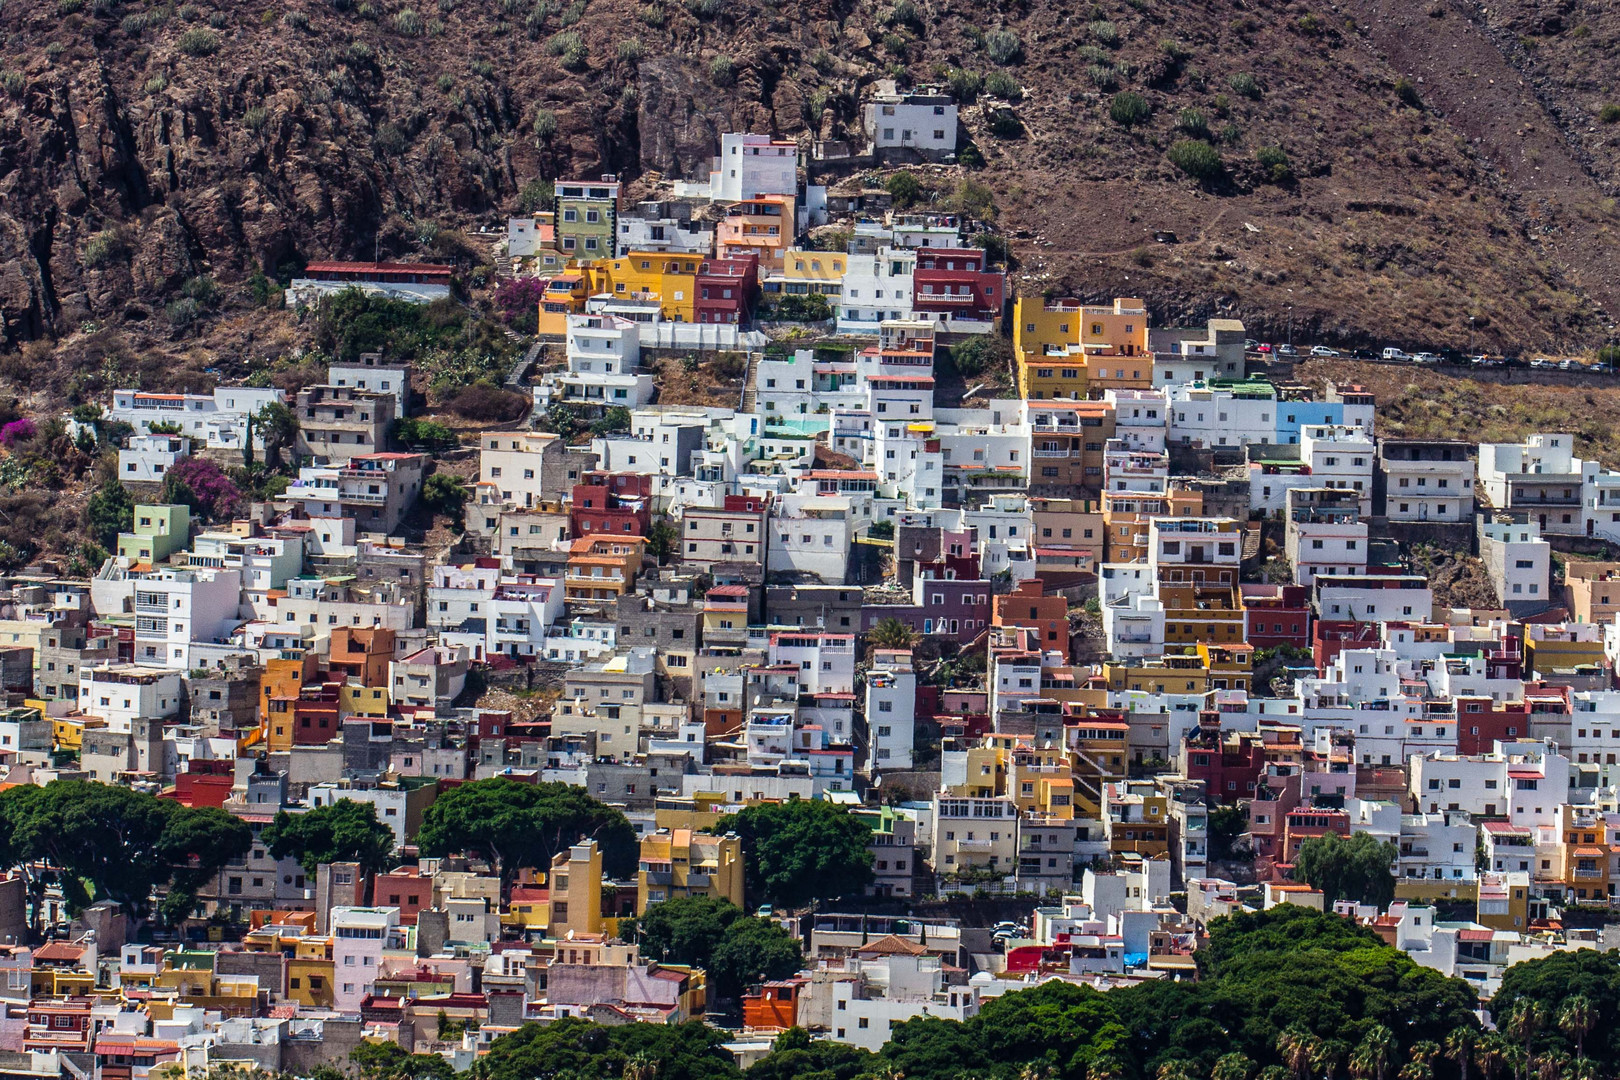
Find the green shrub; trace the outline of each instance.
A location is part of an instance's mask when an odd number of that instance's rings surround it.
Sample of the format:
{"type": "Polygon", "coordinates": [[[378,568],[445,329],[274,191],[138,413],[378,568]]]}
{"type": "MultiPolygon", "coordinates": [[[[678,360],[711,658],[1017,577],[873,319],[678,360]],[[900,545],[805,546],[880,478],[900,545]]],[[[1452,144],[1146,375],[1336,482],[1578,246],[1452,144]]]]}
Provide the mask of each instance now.
{"type": "Polygon", "coordinates": [[[1201,182],[1207,182],[1216,178],[1222,173],[1223,167],[1219,153],[1209,144],[1200,140],[1182,139],[1173,144],[1168,151],[1169,160],[1183,173],[1201,182]]]}
{"type": "Polygon", "coordinates": [[[482,59],[478,59],[473,61],[470,67],[473,74],[478,77],[486,79],[493,79],[495,72],[494,65],[489,61],[482,59]]]}
{"type": "Polygon", "coordinates": [[[148,95],[155,95],[164,91],[168,85],[168,80],[165,74],[161,72],[156,72],[145,81],[143,88],[148,95]]]}
{"type": "Polygon", "coordinates": [[[44,52],[48,59],[54,61],[66,52],[66,48],[65,44],[59,41],[52,41],[46,45],[44,52]]]}
{"type": "Polygon", "coordinates": [[[998,29],[985,34],[983,45],[985,51],[992,61],[999,65],[1007,65],[1019,62],[1023,53],[1021,41],[1017,33],[1007,29],[998,29]]]}
{"type": "Polygon", "coordinates": [[[895,25],[906,26],[920,32],[925,28],[924,20],[919,10],[913,0],[898,0],[886,15],[886,20],[889,25],[895,25]]]}
{"type": "Polygon", "coordinates": [[[199,28],[187,29],[176,41],[177,47],[186,54],[195,57],[210,56],[220,48],[219,35],[210,30],[199,28]]]}
{"type": "Polygon", "coordinates": [[[558,128],[558,122],[555,114],[551,110],[541,109],[535,113],[533,127],[536,138],[542,142],[550,142],[556,135],[558,128]]]}
{"type": "Polygon", "coordinates": [[[644,24],[654,28],[662,28],[666,23],[667,17],[662,7],[655,4],[650,4],[642,6],[638,13],[638,17],[644,24]]]}
{"type": "Polygon", "coordinates": [[[1233,75],[1229,80],[1229,86],[1236,93],[1243,97],[1253,100],[1258,100],[1261,96],[1261,88],[1258,82],[1251,73],[1240,72],[1233,75]]]}
{"type": "Polygon", "coordinates": [[[1016,113],[1011,109],[999,108],[990,112],[987,125],[990,132],[995,137],[1004,139],[1017,138],[1023,134],[1024,128],[1016,113]]]}
{"type": "Polygon", "coordinates": [[[736,69],[732,60],[726,56],[720,55],[713,58],[709,64],[709,76],[712,83],[718,87],[725,88],[733,86],[736,81],[736,69]]]}
{"type": "Polygon", "coordinates": [[[1088,27],[1088,32],[1091,39],[1100,45],[1109,49],[1118,48],[1121,42],[1121,36],[1117,27],[1113,22],[1099,19],[1090,23],[1088,27]]]}
{"type": "Polygon", "coordinates": [[[1023,90],[1017,79],[1005,71],[998,70],[992,72],[986,77],[984,85],[986,92],[995,97],[1010,101],[1019,101],[1023,95],[1023,90]]]}
{"type": "Polygon", "coordinates": [[[790,321],[809,322],[824,321],[832,317],[831,305],[826,296],[819,294],[783,295],[776,301],[774,314],[777,319],[790,321]]]}
{"type": "Polygon", "coordinates": [[[436,85],[440,92],[445,93],[449,93],[453,88],[455,84],[454,78],[447,73],[441,73],[436,80],[436,85]]]}
{"type": "Polygon", "coordinates": [[[209,15],[208,21],[209,25],[216,30],[222,30],[227,28],[229,24],[229,18],[224,12],[216,11],[209,15]]]}
{"type": "Polygon", "coordinates": [[[578,44],[570,46],[563,54],[561,58],[561,65],[567,70],[575,72],[582,71],[587,67],[588,57],[588,46],[581,40],[578,44]]]}
{"type": "Polygon", "coordinates": [[[546,32],[546,17],[548,13],[544,4],[536,4],[533,10],[523,17],[523,32],[529,35],[529,41],[540,41],[540,35],[546,32]]]}
{"type": "Polygon", "coordinates": [[[890,32],[883,35],[882,40],[883,47],[892,55],[903,58],[907,55],[908,43],[905,37],[897,33],[890,32]]]}
{"type": "Polygon", "coordinates": [[[374,145],[378,152],[391,157],[400,155],[407,149],[409,141],[405,132],[396,125],[390,122],[385,122],[378,127],[374,137],[374,145]]]}
{"type": "Polygon", "coordinates": [[[22,72],[9,69],[0,74],[0,86],[8,96],[15,98],[21,97],[27,88],[27,78],[22,72]]]}
{"type": "Polygon", "coordinates": [[[639,62],[643,55],[643,46],[641,40],[633,36],[619,41],[616,51],[618,58],[622,61],[633,64],[639,62]]]}
{"type": "Polygon", "coordinates": [[[1110,104],[1109,115],[1114,122],[1125,127],[1132,127],[1146,122],[1151,115],[1151,104],[1141,95],[1130,90],[1115,95],[1110,104]]]}
{"type": "Polygon", "coordinates": [[[86,245],[83,257],[84,264],[91,268],[101,268],[128,257],[130,249],[124,236],[119,230],[109,229],[97,233],[90,238],[86,245]]]}
{"type": "Polygon", "coordinates": [[[1090,64],[1086,70],[1087,76],[1098,89],[1103,92],[1112,92],[1118,88],[1117,72],[1111,64],[1090,64]]]}
{"type": "Polygon", "coordinates": [[[1226,123],[1221,129],[1218,135],[1219,140],[1226,145],[1237,145],[1242,139],[1241,129],[1234,123],[1226,123]]]}
{"type": "Polygon", "coordinates": [[[254,132],[258,132],[266,125],[268,118],[267,110],[261,106],[256,106],[249,109],[243,114],[242,121],[245,127],[254,132]]]}
{"type": "Polygon", "coordinates": [[[393,19],[393,25],[396,32],[409,37],[420,36],[423,31],[423,23],[418,13],[412,8],[407,7],[396,13],[393,19]]]}
{"type": "Polygon", "coordinates": [[[84,5],[82,0],[58,0],[56,9],[59,16],[66,16],[81,11],[84,5]]]}
{"type": "Polygon", "coordinates": [[[1598,117],[1601,122],[1605,124],[1612,124],[1620,122],[1620,104],[1609,103],[1602,106],[1598,113],[1598,117]]]}
{"type": "Polygon", "coordinates": [[[1108,51],[1092,44],[1087,44],[1079,47],[1076,54],[1080,59],[1088,63],[1099,64],[1112,64],[1112,56],[1108,51]]]}
{"type": "Polygon", "coordinates": [[[165,314],[171,325],[178,329],[184,329],[190,326],[200,317],[202,309],[198,302],[188,297],[184,297],[166,305],[165,314]]]}
{"type": "Polygon", "coordinates": [[[1321,19],[1313,13],[1305,13],[1296,22],[1296,27],[1301,34],[1310,37],[1319,37],[1325,32],[1325,25],[1321,19]]]}
{"type": "Polygon", "coordinates": [[[717,17],[723,12],[725,5],[724,0],[686,0],[685,5],[689,12],[700,19],[712,19],[717,17]]]}
{"type": "Polygon", "coordinates": [[[1188,107],[1181,110],[1178,115],[1176,125],[1178,131],[1191,138],[1198,139],[1207,139],[1209,132],[1207,117],[1200,109],[1188,107]]]}
{"type": "Polygon", "coordinates": [[[1260,147],[1255,154],[1256,161],[1264,171],[1271,183],[1286,184],[1293,180],[1293,172],[1286,152],[1278,145],[1260,147]]]}
{"type": "Polygon", "coordinates": [[[976,100],[982,89],[984,82],[983,77],[977,73],[957,68],[950,70],[947,76],[947,83],[952,97],[960,103],[969,104],[976,100]]]}
{"type": "Polygon", "coordinates": [[[309,27],[309,20],[307,14],[301,10],[292,10],[283,14],[282,21],[291,28],[301,31],[307,31],[309,27]]]}
{"type": "Polygon", "coordinates": [[[896,208],[906,208],[916,203],[922,195],[922,187],[915,175],[909,172],[900,172],[889,177],[884,186],[896,208]]]}
{"type": "Polygon", "coordinates": [[[1394,85],[1395,96],[1402,102],[1411,108],[1422,109],[1422,102],[1415,86],[1410,80],[1403,76],[1397,79],[1394,85]]]}
{"type": "Polygon", "coordinates": [[[578,32],[572,31],[562,31],[552,36],[546,43],[544,49],[547,54],[558,57],[564,56],[571,47],[583,44],[583,40],[578,32]]]}
{"type": "Polygon", "coordinates": [[[1174,64],[1180,64],[1191,58],[1192,52],[1179,42],[1173,39],[1165,39],[1160,41],[1160,51],[1174,64]]]}
{"type": "Polygon", "coordinates": [[[576,25],[582,20],[586,10],[586,3],[582,0],[574,0],[559,16],[559,24],[565,28],[576,25]]]}

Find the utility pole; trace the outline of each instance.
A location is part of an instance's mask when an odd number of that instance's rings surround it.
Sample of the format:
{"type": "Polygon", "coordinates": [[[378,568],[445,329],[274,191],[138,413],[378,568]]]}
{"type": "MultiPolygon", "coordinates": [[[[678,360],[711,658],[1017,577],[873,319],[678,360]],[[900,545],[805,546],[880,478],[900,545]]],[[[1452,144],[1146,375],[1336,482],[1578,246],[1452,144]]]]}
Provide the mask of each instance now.
{"type": "Polygon", "coordinates": [[[1468,353],[1472,358],[1474,345],[1474,334],[1476,317],[1471,314],[1468,318],[1470,331],[1468,353]]]}

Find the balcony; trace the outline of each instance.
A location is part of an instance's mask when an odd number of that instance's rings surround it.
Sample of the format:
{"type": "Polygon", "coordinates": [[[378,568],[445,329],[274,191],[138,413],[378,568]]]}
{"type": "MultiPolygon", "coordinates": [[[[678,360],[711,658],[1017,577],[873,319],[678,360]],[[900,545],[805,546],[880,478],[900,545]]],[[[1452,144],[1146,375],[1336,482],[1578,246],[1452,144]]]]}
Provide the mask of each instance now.
{"type": "Polygon", "coordinates": [[[1033,456],[1037,459],[1060,459],[1080,456],[1081,451],[1061,450],[1049,450],[1037,449],[1032,451],[1033,456]]]}

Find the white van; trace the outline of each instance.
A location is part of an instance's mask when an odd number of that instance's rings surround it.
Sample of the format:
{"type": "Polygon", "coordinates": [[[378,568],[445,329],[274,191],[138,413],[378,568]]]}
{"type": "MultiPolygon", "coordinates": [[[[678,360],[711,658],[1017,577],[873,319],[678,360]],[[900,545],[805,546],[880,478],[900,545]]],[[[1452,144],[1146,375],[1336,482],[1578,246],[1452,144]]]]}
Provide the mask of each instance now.
{"type": "Polygon", "coordinates": [[[1382,358],[1386,360],[1403,360],[1407,358],[1405,353],[1401,349],[1392,347],[1386,347],[1382,352],[1382,358]]]}

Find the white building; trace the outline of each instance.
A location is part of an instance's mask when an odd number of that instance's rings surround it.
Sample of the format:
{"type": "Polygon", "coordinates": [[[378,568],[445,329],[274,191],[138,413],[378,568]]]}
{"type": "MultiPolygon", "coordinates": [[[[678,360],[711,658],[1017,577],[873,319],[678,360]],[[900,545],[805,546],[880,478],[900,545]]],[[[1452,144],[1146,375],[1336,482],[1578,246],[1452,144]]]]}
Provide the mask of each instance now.
{"type": "Polygon", "coordinates": [[[910,320],[913,313],[912,305],[916,252],[896,247],[881,247],[874,254],[849,256],[838,305],[837,330],[838,334],[876,334],[884,320],[910,320]]]}
{"type": "Polygon", "coordinates": [[[879,650],[867,674],[864,705],[868,732],[867,762],[869,772],[893,769],[910,769],[913,764],[915,725],[916,678],[910,651],[879,650]]]}
{"type": "Polygon", "coordinates": [[[1432,521],[1465,522],[1473,515],[1475,469],[1468,444],[1456,442],[1382,439],[1379,443],[1379,468],[1383,476],[1386,516],[1391,521],[1432,521]]]}
{"type": "Polygon", "coordinates": [[[120,481],[128,483],[161,483],[169,470],[179,461],[190,456],[190,439],[183,436],[145,434],[130,436],[118,455],[120,481]]]}
{"type": "Polygon", "coordinates": [[[81,670],[78,677],[79,690],[78,707],[82,712],[105,720],[111,732],[128,734],[138,720],[160,720],[178,715],[185,693],[178,670],[161,672],[142,667],[104,665],[81,670]]]}
{"type": "Polygon", "coordinates": [[[583,314],[567,316],[567,372],[549,373],[535,391],[536,402],[542,410],[558,403],[595,411],[613,407],[638,408],[652,401],[655,384],[654,375],[640,370],[641,330],[634,321],[613,315],[583,314]]]}
{"type": "Polygon", "coordinates": [[[618,220],[617,255],[622,258],[631,251],[707,255],[714,249],[714,227],[701,222],[656,216],[621,215],[618,220]]]}
{"type": "Polygon", "coordinates": [[[935,160],[955,153],[957,141],[958,107],[953,98],[946,94],[897,92],[892,80],[881,80],[875,96],[862,107],[863,128],[871,151],[881,156],[884,151],[897,149],[913,151],[935,160]]]}
{"type": "MultiPolygon", "coordinates": [[[[202,442],[207,448],[241,451],[246,433],[248,417],[272,402],[285,402],[285,395],[278,389],[241,386],[218,387],[212,394],[174,394],[152,393],[131,389],[114,391],[112,408],[107,411],[107,419],[131,424],[138,434],[148,433],[151,425],[179,425],[180,434],[202,442]]],[[[255,436],[255,446],[263,448],[262,436],[255,436]]]]}
{"type": "Polygon", "coordinates": [[[675,183],[676,198],[708,198],[716,202],[738,202],[764,195],[794,195],[797,190],[799,155],[797,142],[789,140],[774,140],[765,134],[725,133],[721,137],[720,154],[714,158],[707,183],[675,183]]]}
{"type": "Polygon", "coordinates": [[[185,570],[163,569],[134,581],[134,663],[188,672],[195,665],[191,662],[192,646],[198,643],[224,643],[241,623],[242,576],[240,570],[185,570]]]}
{"type": "Polygon", "coordinates": [[[1478,522],[1480,558],[1485,564],[1501,606],[1516,615],[1528,615],[1544,610],[1551,602],[1551,546],[1541,535],[1539,524],[1534,520],[1516,522],[1491,520],[1482,515],[1478,522]]]}
{"type": "Polygon", "coordinates": [[[395,418],[409,416],[411,367],[408,363],[387,361],[377,354],[363,354],[356,362],[348,364],[334,362],[329,367],[328,385],[350,387],[365,391],[392,395],[395,400],[395,418]]]}
{"type": "Polygon", "coordinates": [[[854,516],[848,496],[784,495],[773,511],[767,530],[768,541],[767,564],[772,573],[782,572],[808,574],[827,584],[843,584],[847,574],[854,516]]]}

